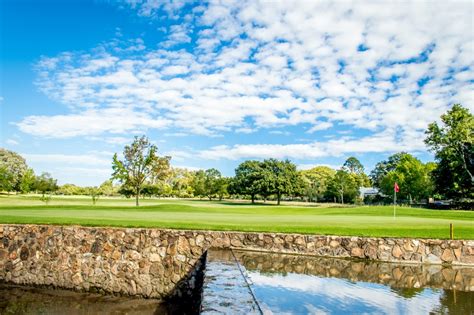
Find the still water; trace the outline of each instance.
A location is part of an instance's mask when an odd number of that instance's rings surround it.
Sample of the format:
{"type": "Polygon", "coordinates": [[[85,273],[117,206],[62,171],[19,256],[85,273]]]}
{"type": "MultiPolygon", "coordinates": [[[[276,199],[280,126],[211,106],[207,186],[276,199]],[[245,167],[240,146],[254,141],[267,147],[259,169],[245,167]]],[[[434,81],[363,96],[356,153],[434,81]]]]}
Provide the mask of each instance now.
{"type": "Polygon", "coordinates": [[[349,260],[247,252],[235,252],[236,259],[244,266],[252,290],[264,313],[285,314],[474,314],[474,268],[454,268],[438,266],[403,265],[349,260]]]}
{"type": "Polygon", "coordinates": [[[82,293],[66,290],[51,289],[34,287],[5,284],[0,284],[0,314],[3,315],[35,315],[39,314],[52,315],[84,315],[107,314],[121,315],[127,314],[131,315],[152,314],[166,314],[167,311],[164,305],[159,303],[157,300],[115,296],[87,293],[82,293]]]}

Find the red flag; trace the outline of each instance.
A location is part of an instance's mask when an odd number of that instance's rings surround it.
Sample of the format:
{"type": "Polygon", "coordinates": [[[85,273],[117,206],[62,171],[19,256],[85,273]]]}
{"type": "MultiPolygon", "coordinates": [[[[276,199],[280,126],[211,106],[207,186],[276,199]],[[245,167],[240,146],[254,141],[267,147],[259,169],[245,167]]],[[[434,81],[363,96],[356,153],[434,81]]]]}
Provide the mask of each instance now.
{"type": "Polygon", "coordinates": [[[399,192],[399,187],[397,183],[395,182],[394,186],[394,190],[395,192],[399,192]]]}

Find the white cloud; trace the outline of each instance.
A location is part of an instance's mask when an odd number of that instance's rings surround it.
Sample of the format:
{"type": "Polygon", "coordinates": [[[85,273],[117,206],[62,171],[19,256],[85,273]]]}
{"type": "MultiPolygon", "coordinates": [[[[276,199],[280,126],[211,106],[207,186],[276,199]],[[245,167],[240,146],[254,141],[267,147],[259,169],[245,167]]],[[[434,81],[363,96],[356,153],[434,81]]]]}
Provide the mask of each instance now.
{"type": "Polygon", "coordinates": [[[17,145],[19,144],[18,141],[17,141],[13,139],[7,139],[6,142],[7,144],[12,145],[17,145]]]}
{"type": "Polygon", "coordinates": [[[317,131],[324,130],[331,128],[333,125],[332,123],[328,122],[323,122],[319,123],[310,128],[307,132],[309,133],[313,133],[317,131]]]}
{"type": "MultiPolygon", "coordinates": [[[[153,115],[141,112],[134,111],[124,108],[108,108],[99,110],[91,109],[77,114],[50,116],[29,116],[19,123],[17,125],[21,131],[38,136],[61,138],[76,136],[99,135],[104,133],[121,134],[132,132],[137,133],[148,128],[163,128],[168,125],[171,121],[160,118],[153,118],[153,115]]],[[[117,139],[124,139],[120,137],[115,137],[117,139]]]]}
{"type": "Polygon", "coordinates": [[[423,140],[417,137],[417,133],[401,135],[403,141],[397,141],[393,130],[389,132],[385,132],[357,139],[344,137],[323,142],[315,142],[303,144],[237,144],[232,146],[222,145],[213,147],[208,150],[204,150],[199,153],[199,156],[204,159],[225,159],[234,160],[250,158],[275,158],[282,159],[286,158],[299,160],[310,159],[332,156],[339,156],[350,153],[375,153],[405,151],[412,152],[422,150],[424,147],[423,140]]]}
{"type": "Polygon", "coordinates": [[[103,156],[94,155],[90,154],[79,155],[65,154],[33,154],[25,153],[21,155],[26,159],[29,164],[30,162],[35,163],[60,164],[73,165],[78,167],[87,166],[106,166],[111,167],[112,160],[111,157],[107,158],[103,156]]]}
{"type": "Polygon", "coordinates": [[[224,146],[215,147],[202,153],[205,157],[224,158],[227,153],[231,158],[275,155],[302,158],[311,158],[349,152],[386,152],[396,148],[422,150],[423,130],[453,103],[461,102],[472,109],[474,56],[473,7],[471,2],[357,2],[353,3],[321,1],[226,1],[194,6],[192,11],[182,9],[190,3],[186,1],[149,1],[128,1],[141,16],[154,17],[165,11],[173,26],[161,49],[146,48],[143,41],[121,43],[115,42],[86,53],[67,52],[51,58],[44,57],[37,65],[39,89],[51,98],[70,107],[72,113],[53,116],[28,116],[16,125],[24,132],[45,137],[66,137],[111,134],[114,138],[126,133],[156,128],[171,128],[192,134],[215,135],[225,132],[250,132],[257,129],[309,125],[308,133],[333,128],[338,125],[367,130],[372,136],[348,140],[342,137],[327,142],[302,145],[275,145],[263,144],[224,146]],[[172,45],[190,42],[191,25],[199,25],[194,49],[173,50],[172,45]],[[133,49],[120,49],[121,44],[133,49]],[[398,134],[391,131],[401,129],[398,134]]]}

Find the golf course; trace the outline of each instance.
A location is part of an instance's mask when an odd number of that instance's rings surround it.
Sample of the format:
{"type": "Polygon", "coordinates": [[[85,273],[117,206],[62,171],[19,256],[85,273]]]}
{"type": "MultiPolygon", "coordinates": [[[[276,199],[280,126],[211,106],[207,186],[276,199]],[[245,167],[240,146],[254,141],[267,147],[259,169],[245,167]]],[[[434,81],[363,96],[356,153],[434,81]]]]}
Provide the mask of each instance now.
{"type": "Polygon", "coordinates": [[[474,211],[434,210],[396,206],[396,218],[392,206],[346,206],[338,204],[288,203],[277,206],[272,202],[252,204],[248,201],[211,201],[195,199],[142,199],[140,207],[134,207],[134,200],[125,198],[102,198],[93,206],[90,197],[82,196],[55,196],[47,204],[37,195],[1,195],[0,200],[0,224],[45,224],[68,225],[132,227],[151,227],[177,229],[250,231],[300,233],[308,234],[383,237],[449,238],[449,225],[454,224],[454,239],[474,239],[474,211]]]}

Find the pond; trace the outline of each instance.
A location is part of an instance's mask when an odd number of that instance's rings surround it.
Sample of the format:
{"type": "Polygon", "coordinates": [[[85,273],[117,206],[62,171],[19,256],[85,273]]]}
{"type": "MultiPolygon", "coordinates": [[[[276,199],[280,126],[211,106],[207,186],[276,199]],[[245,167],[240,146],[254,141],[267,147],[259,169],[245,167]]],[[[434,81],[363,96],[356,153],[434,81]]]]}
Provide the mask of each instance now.
{"type": "Polygon", "coordinates": [[[152,314],[167,314],[167,308],[157,300],[115,296],[90,293],[83,293],[66,290],[35,287],[6,284],[2,283],[0,286],[0,314],[5,315],[21,314],[30,315],[44,314],[47,315],[80,315],[113,314],[118,315],[127,314],[131,315],[152,314]]]}

